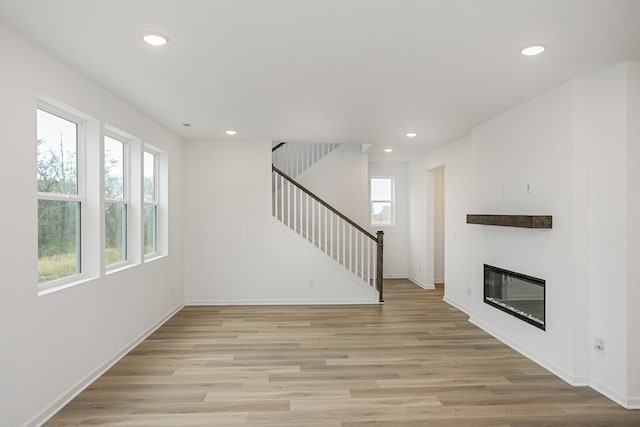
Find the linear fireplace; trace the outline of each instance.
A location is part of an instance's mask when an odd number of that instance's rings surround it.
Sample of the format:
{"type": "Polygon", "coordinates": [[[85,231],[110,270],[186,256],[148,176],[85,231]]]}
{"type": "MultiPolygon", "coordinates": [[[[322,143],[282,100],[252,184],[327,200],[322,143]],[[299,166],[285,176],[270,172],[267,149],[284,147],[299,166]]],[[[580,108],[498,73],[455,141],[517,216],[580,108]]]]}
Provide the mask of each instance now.
{"type": "Polygon", "coordinates": [[[484,302],[535,326],[545,331],[545,280],[506,270],[497,267],[484,264],[484,302]]]}

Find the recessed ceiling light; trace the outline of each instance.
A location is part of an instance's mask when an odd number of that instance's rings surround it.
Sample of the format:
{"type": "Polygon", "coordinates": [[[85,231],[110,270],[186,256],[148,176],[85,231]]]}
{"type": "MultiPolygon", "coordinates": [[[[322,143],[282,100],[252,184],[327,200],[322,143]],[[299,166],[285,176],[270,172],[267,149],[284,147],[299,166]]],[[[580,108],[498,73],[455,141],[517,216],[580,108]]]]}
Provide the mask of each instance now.
{"type": "Polygon", "coordinates": [[[541,45],[536,45],[528,47],[527,47],[521,50],[521,53],[526,56],[534,56],[539,54],[545,51],[545,47],[541,45]]]}
{"type": "Polygon", "coordinates": [[[237,133],[237,131],[235,130],[228,130],[224,132],[228,135],[236,135],[237,133]]]}
{"type": "Polygon", "coordinates": [[[390,153],[394,150],[391,148],[386,148],[385,147],[384,152],[389,153],[390,153]]]}
{"type": "Polygon", "coordinates": [[[142,37],[144,41],[148,44],[155,46],[161,46],[166,45],[169,39],[168,37],[162,34],[153,32],[145,32],[147,33],[143,33],[142,37]]]}
{"type": "Polygon", "coordinates": [[[405,134],[407,137],[412,138],[417,136],[417,133],[413,132],[409,132],[405,134]]]}

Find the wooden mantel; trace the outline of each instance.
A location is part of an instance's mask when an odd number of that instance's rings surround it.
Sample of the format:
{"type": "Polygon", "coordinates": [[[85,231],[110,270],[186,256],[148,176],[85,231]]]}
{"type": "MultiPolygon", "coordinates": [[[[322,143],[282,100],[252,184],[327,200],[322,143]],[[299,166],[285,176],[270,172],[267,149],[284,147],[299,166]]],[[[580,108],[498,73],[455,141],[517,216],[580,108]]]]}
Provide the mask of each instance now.
{"type": "Polygon", "coordinates": [[[493,214],[487,215],[471,214],[467,214],[467,224],[475,224],[501,226],[527,228],[548,229],[552,229],[552,216],[540,215],[503,215],[493,214]]]}

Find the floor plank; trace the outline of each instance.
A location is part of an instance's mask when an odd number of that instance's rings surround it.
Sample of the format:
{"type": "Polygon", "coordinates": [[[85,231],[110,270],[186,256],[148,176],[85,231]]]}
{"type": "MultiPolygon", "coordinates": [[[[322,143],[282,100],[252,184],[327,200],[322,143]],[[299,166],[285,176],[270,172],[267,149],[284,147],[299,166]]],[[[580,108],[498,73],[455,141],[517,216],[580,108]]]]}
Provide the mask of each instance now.
{"type": "Polygon", "coordinates": [[[640,411],[627,411],[589,388],[570,386],[468,322],[467,316],[442,301],[442,285],[435,290],[424,290],[403,279],[385,280],[385,305],[342,306],[265,306],[185,307],[54,416],[46,426],[104,425],[109,426],[252,426],[359,427],[363,426],[498,427],[568,426],[640,426],[640,411]]]}

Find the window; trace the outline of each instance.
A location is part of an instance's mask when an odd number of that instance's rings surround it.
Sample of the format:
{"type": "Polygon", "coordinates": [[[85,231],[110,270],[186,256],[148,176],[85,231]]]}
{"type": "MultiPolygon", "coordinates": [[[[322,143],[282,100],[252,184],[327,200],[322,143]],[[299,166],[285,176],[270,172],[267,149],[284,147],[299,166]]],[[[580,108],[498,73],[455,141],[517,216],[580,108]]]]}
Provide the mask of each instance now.
{"type": "Polygon", "coordinates": [[[110,274],[115,274],[123,268],[140,264],[146,259],[157,259],[168,254],[168,155],[161,150],[144,144],[142,140],[71,107],[47,97],[38,98],[35,117],[36,125],[36,186],[38,233],[38,295],[43,295],[110,274]]]}
{"type": "Polygon", "coordinates": [[[157,174],[158,168],[158,154],[145,150],[143,158],[143,170],[144,181],[143,185],[144,201],[144,252],[145,256],[152,255],[158,252],[157,236],[158,226],[158,178],[157,174]]]}
{"type": "Polygon", "coordinates": [[[104,139],[104,168],[105,210],[105,264],[112,267],[127,261],[127,229],[128,207],[128,143],[115,135],[107,135],[104,139]]]}
{"type": "Polygon", "coordinates": [[[42,106],[36,110],[37,136],[37,180],[38,202],[38,285],[81,274],[81,223],[83,196],[82,198],[82,163],[81,159],[82,125],[81,121],[63,112],[51,107],[42,106]]]}
{"type": "Polygon", "coordinates": [[[371,214],[371,226],[393,226],[395,222],[394,215],[394,181],[392,177],[372,177],[370,180],[370,192],[371,214]]]}

